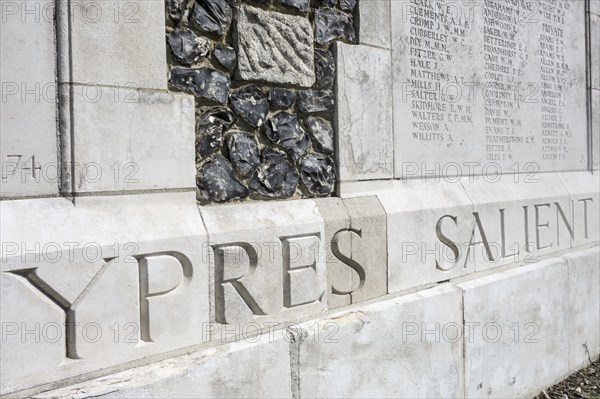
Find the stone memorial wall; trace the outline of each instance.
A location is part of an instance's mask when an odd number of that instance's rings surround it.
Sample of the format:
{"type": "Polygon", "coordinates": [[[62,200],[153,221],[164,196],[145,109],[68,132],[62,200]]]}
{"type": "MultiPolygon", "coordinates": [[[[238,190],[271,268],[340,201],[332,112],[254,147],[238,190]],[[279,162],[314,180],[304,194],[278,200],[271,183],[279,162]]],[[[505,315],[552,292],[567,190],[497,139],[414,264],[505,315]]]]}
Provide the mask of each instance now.
{"type": "Polygon", "coordinates": [[[600,356],[600,57],[600,8],[597,1],[538,0],[401,0],[255,1],[195,0],[10,2],[1,1],[2,108],[0,214],[0,395],[8,397],[66,398],[79,397],[531,397],[600,356]]]}

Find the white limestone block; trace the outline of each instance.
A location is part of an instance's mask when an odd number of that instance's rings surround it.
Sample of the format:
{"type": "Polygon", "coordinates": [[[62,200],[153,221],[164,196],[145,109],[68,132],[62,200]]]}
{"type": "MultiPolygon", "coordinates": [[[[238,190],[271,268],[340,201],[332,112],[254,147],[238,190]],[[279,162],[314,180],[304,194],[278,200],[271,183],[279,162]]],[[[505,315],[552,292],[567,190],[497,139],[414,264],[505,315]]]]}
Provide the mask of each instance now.
{"type": "Polygon", "coordinates": [[[2,350],[2,363],[9,365],[11,370],[2,374],[1,394],[28,388],[209,341],[208,334],[203,335],[205,325],[209,320],[208,283],[208,265],[201,255],[202,247],[207,238],[196,206],[194,192],[76,198],[75,203],[63,198],[4,201],[0,209],[2,248],[1,260],[2,284],[2,299],[0,313],[7,326],[19,325],[17,333],[8,335],[2,350]],[[40,343],[35,343],[20,337],[39,323],[40,343]],[[60,328],[60,339],[55,340],[51,334],[57,323],[60,328]],[[36,362],[32,362],[31,354],[35,351],[36,362]]]}
{"type": "MultiPolygon", "coordinates": [[[[465,177],[461,179],[461,183],[473,203],[478,224],[474,225],[473,250],[476,270],[484,270],[512,263],[536,263],[542,256],[571,247],[571,231],[573,227],[571,202],[567,191],[555,173],[526,173],[524,174],[509,174],[497,176],[465,177]]],[[[576,224],[583,224],[583,215],[578,215],[576,224]]]]}
{"type": "Polygon", "coordinates": [[[392,107],[391,78],[390,70],[391,63],[389,50],[366,46],[337,43],[334,51],[337,62],[336,101],[335,123],[337,134],[338,170],[341,181],[391,178],[393,174],[392,107]]]}
{"type": "Polygon", "coordinates": [[[600,249],[596,247],[591,249],[568,254],[562,257],[567,263],[569,276],[568,281],[569,303],[568,319],[569,333],[569,367],[571,373],[589,365],[591,360],[597,359],[600,354],[600,249]]]}
{"type": "Polygon", "coordinates": [[[221,328],[215,332],[215,338],[231,329],[243,331],[250,325],[260,326],[320,313],[327,308],[326,275],[324,255],[324,225],[314,200],[292,200],[294,201],[260,202],[200,207],[200,212],[209,236],[209,245],[203,249],[210,263],[211,275],[211,286],[215,287],[210,299],[214,313],[210,318],[221,328]]]}
{"type": "Polygon", "coordinates": [[[359,39],[360,43],[389,49],[391,44],[391,33],[390,0],[364,0],[359,4],[360,35],[359,39]]]}
{"type": "Polygon", "coordinates": [[[290,356],[287,340],[283,337],[284,332],[279,331],[248,340],[211,348],[172,358],[148,365],[62,388],[42,393],[33,397],[39,399],[85,397],[106,398],[215,398],[222,397],[255,398],[282,398],[291,397],[290,356]]]}
{"type": "Polygon", "coordinates": [[[194,142],[195,138],[194,101],[191,95],[156,91],[128,90],[117,95],[112,89],[86,86],[75,86],[73,101],[73,180],[73,191],[80,192],[113,191],[195,187],[195,155],[194,142]]]}
{"type": "Polygon", "coordinates": [[[465,333],[464,339],[465,351],[465,397],[472,398],[490,397],[501,398],[533,397],[543,389],[561,380],[569,374],[569,328],[568,324],[569,302],[569,278],[566,261],[555,258],[550,260],[473,280],[457,285],[463,290],[465,333]]]}
{"type": "Polygon", "coordinates": [[[388,292],[394,292],[435,282],[448,280],[474,271],[474,259],[469,244],[475,225],[471,201],[461,185],[441,180],[411,180],[403,182],[395,180],[389,184],[390,189],[377,191],[377,195],[387,215],[388,281],[388,292]]]}
{"type": "Polygon", "coordinates": [[[299,377],[300,393],[301,397],[338,398],[381,398],[386,397],[435,398],[463,397],[463,355],[460,335],[462,320],[460,291],[449,285],[413,294],[378,302],[348,311],[336,313],[326,318],[298,325],[305,335],[296,348],[299,353],[299,377]]]}
{"type": "Polygon", "coordinates": [[[57,106],[56,64],[54,34],[54,1],[43,0],[34,2],[2,2],[2,22],[0,26],[0,50],[2,60],[0,64],[1,83],[0,120],[0,197],[19,197],[45,195],[56,195],[58,191],[57,125],[56,120],[57,106]]]}
{"type": "Polygon", "coordinates": [[[596,171],[600,170],[600,89],[592,89],[592,133],[592,169],[596,171]]]}
{"type": "Polygon", "coordinates": [[[600,241],[600,180],[587,171],[583,172],[559,172],[557,174],[561,182],[569,193],[572,213],[570,217],[572,224],[571,229],[567,231],[571,236],[572,247],[596,242],[600,241]]]}
{"type": "Polygon", "coordinates": [[[328,289],[328,309],[349,305],[385,295],[387,291],[387,228],[385,211],[376,196],[349,199],[325,198],[316,200],[319,210],[325,221],[325,256],[327,269],[328,289]]]}
{"type": "Polygon", "coordinates": [[[88,85],[112,86],[114,91],[126,93],[129,88],[167,89],[166,43],[164,33],[165,16],[163,3],[152,1],[128,2],[101,2],[86,0],[68,3],[61,0],[57,2],[58,12],[63,16],[58,23],[60,44],[59,49],[59,56],[61,64],[61,82],[88,85]]]}
{"type": "MultiPolygon", "coordinates": [[[[600,11],[595,14],[589,14],[590,22],[590,42],[591,56],[591,87],[595,89],[600,89],[600,11]]],[[[594,3],[598,4],[598,0],[591,0],[590,4],[594,3]]],[[[596,8],[600,8],[597,4],[596,8]]]]}

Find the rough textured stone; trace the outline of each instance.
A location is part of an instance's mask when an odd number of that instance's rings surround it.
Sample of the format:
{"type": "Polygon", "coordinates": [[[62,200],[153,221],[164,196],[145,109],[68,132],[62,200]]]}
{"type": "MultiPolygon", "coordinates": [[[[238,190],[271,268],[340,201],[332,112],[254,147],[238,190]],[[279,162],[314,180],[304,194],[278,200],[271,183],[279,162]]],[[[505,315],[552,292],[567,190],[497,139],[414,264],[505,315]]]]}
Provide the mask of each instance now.
{"type": "Polygon", "coordinates": [[[228,160],[220,154],[215,154],[204,164],[200,168],[198,172],[197,182],[201,195],[203,199],[218,202],[222,202],[237,198],[245,198],[249,193],[247,188],[237,180],[234,174],[233,168],[228,160]]]}
{"type": "MultiPolygon", "coordinates": [[[[300,137],[293,145],[283,146],[286,150],[291,159],[295,162],[297,162],[299,158],[305,154],[310,150],[311,146],[311,140],[309,136],[303,130],[300,137]]],[[[290,142],[285,144],[291,144],[290,142]]]]}
{"type": "Polygon", "coordinates": [[[229,76],[220,71],[210,68],[187,68],[175,67],[171,69],[170,82],[176,86],[191,92],[196,96],[224,104],[227,102],[231,82],[229,76]]]}
{"type": "Polygon", "coordinates": [[[260,164],[251,177],[249,181],[249,186],[263,196],[278,198],[284,198],[293,195],[299,183],[299,176],[292,164],[286,158],[285,154],[275,150],[267,148],[263,152],[260,164]]]}
{"type": "Polygon", "coordinates": [[[221,37],[227,30],[231,22],[232,16],[232,11],[231,7],[226,0],[196,0],[193,11],[192,18],[193,23],[202,31],[216,34],[221,37]]]}
{"type": "Polygon", "coordinates": [[[319,0],[317,1],[320,6],[333,7],[337,4],[337,0],[319,0]]]}
{"type": "Polygon", "coordinates": [[[290,108],[296,99],[296,92],[290,89],[280,88],[269,88],[269,100],[272,106],[276,108],[290,108]]]}
{"type": "Polygon", "coordinates": [[[310,2],[309,0],[281,0],[281,4],[286,7],[295,9],[303,13],[307,12],[309,8],[310,2]]]}
{"type": "Polygon", "coordinates": [[[306,113],[311,113],[325,111],[332,109],[334,104],[333,92],[326,90],[303,90],[298,92],[297,106],[300,111],[306,113]]]}
{"type": "Polygon", "coordinates": [[[174,22],[178,22],[181,20],[185,13],[187,1],[185,0],[166,0],[167,14],[170,20],[174,22]]]}
{"type": "Polygon", "coordinates": [[[329,157],[325,155],[316,153],[311,153],[303,157],[300,161],[300,175],[303,183],[310,194],[320,196],[326,195],[330,194],[333,190],[335,182],[335,165],[333,160],[329,157]]]}
{"type": "Polygon", "coordinates": [[[305,122],[309,132],[314,140],[313,142],[318,150],[326,154],[333,154],[334,150],[334,133],[333,128],[330,122],[323,118],[310,116],[312,117],[307,117],[305,122]]]}
{"type": "Polygon", "coordinates": [[[296,115],[283,111],[282,111],[275,114],[268,119],[265,128],[265,133],[268,139],[275,144],[281,145],[284,147],[288,147],[297,141],[302,136],[302,130],[298,123],[296,115]]]}
{"type": "Polygon", "coordinates": [[[238,77],[244,80],[257,80],[278,83],[288,83],[308,87],[314,83],[313,36],[311,25],[306,17],[296,16],[267,11],[252,7],[241,5],[238,9],[237,25],[238,35],[237,47],[238,53],[238,77]]]}
{"type": "Polygon", "coordinates": [[[269,105],[266,95],[257,87],[253,85],[249,85],[232,91],[230,98],[232,105],[236,112],[241,118],[254,127],[261,127],[265,121],[266,116],[269,110],[269,105]]]}
{"type": "Polygon", "coordinates": [[[333,56],[329,50],[323,50],[315,49],[315,63],[316,83],[319,88],[328,88],[333,84],[335,77],[335,62],[333,56]]]}
{"type": "Polygon", "coordinates": [[[343,38],[351,42],[356,41],[356,35],[352,19],[349,15],[333,8],[319,8],[315,14],[315,41],[319,44],[325,44],[335,39],[343,38]]]}
{"type": "Polygon", "coordinates": [[[228,70],[232,70],[235,67],[237,58],[235,51],[232,47],[220,45],[216,47],[214,51],[214,55],[218,62],[224,67],[228,70]]]}
{"type": "MultiPolygon", "coordinates": [[[[355,8],[357,0],[340,0],[340,8],[345,11],[351,11],[355,8]]],[[[379,1],[381,0],[376,0],[379,1]]]]}
{"type": "Polygon", "coordinates": [[[260,162],[260,156],[255,136],[251,133],[245,132],[232,132],[228,134],[226,139],[229,152],[229,157],[237,172],[243,176],[249,176],[260,162]]]}
{"type": "Polygon", "coordinates": [[[185,28],[178,28],[171,32],[168,37],[168,41],[173,55],[176,60],[184,64],[190,65],[198,61],[201,57],[205,57],[209,54],[211,44],[209,39],[197,36],[193,31],[185,28]]]}
{"type": "Polygon", "coordinates": [[[196,151],[201,158],[207,157],[211,154],[220,150],[223,142],[223,132],[230,127],[234,120],[233,114],[228,108],[220,106],[216,106],[207,109],[203,111],[198,119],[196,127],[196,151]]]}

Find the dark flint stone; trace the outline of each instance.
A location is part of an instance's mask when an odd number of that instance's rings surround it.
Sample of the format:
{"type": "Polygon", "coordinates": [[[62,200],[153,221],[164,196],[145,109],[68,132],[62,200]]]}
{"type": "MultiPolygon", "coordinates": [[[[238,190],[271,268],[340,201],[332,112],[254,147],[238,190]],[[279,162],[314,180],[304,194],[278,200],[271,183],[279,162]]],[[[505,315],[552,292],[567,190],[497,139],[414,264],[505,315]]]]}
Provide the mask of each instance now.
{"type": "Polygon", "coordinates": [[[321,45],[340,38],[344,38],[352,43],[356,40],[356,36],[352,19],[349,15],[332,8],[320,8],[316,10],[315,21],[315,42],[321,45]]]}
{"type": "Polygon", "coordinates": [[[185,9],[187,4],[187,0],[166,0],[167,8],[167,14],[170,20],[174,22],[179,22],[185,14],[185,9]]]}
{"type": "Polygon", "coordinates": [[[340,0],[340,8],[345,11],[350,11],[354,10],[355,7],[357,2],[356,0],[340,0]]]}
{"type": "Polygon", "coordinates": [[[281,0],[281,4],[286,7],[293,8],[303,13],[308,11],[309,7],[309,0],[281,0]]]}
{"type": "Polygon", "coordinates": [[[229,158],[238,173],[243,176],[249,176],[260,162],[259,152],[255,136],[251,133],[245,132],[232,132],[227,135],[226,141],[229,152],[229,158]]]}
{"type": "Polygon", "coordinates": [[[264,124],[269,108],[267,97],[257,86],[250,85],[231,91],[230,99],[234,109],[240,117],[254,127],[259,127],[264,124]]]}
{"type": "Polygon", "coordinates": [[[284,111],[280,111],[268,119],[265,128],[265,133],[268,139],[275,144],[285,146],[287,142],[295,143],[301,136],[302,132],[297,120],[297,116],[293,114],[284,111]]]}
{"type": "Polygon", "coordinates": [[[330,194],[333,190],[335,182],[335,168],[333,160],[328,156],[316,153],[311,153],[301,158],[299,168],[302,181],[309,193],[313,195],[321,196],[330,194]]]}
{"type": "Polygon", "coordinates": [[[236,198],[243,198],[248,196],[249,192],[247,188],[235,178],[233,168],[227,159],[220,154],[214,154],[205,164],[200,167],[198,171],[197,182],[201,195],[203,199],[218,202],[224,202],[236,198]]]}
{"type": "Polygon", "coordinates": [[[203,98],[225,104],[227,101],[231,82],[229,76],[220,71],[210,68],[191,68],[173,67],[170,73],[170,81],[173,85],[189,91],[198,97],[203,98]]]}
{"type": "Polygon", "coordinates": [[[204,110],[198,119],[196,129],[197,135],[196,146],[196,150],[200,158],[205,158],[211,154],[220,150],[223,143],[223,132],[233,123],[234,119],[233,113],[227,107],[217,106],[204,110]]]}
{"type": "Polygon", "coordinates": [[[314,141],[316,149],[326,154],[332,154],[334,151],[334,132],[330,122],[323,118],[310,116],[305,120],[306,126],[314,141]]]}
{"type": "Polygon", "coordinates": [[[278,108],[289,108],[294,102],[296,98],[296,94],[293,90],[282,88],[269,88],[269,100],[272,106],[278,108]]]}
{"type": "Polygon", "coordinates": [[[308,152],[311,146],[311,141],[309,135],[302,131],[299,139],[295,142],[287,142],[283,146],[286,150],[291,158],[296,162],[300,157],[308,152]]]}
{"type": "Polygon", "coordinates": [[[192,31],[186,28],[177,28],[168,35],[168,42],[174,58],[178,61],[185,64],[190,65],[198,61],[202,57],[206,57],[210,51],[210,41],[203,37],[199,37],[192,31]]]}
{"type": "Polygon", "coordinates": [[[337,0],[319,0],[317,1],[320,6],[330,7],[334,7],[337,3],[337,0]]]}
{"type": "Polygon", "coordinates": [[[273,198],[283,198],[292,196],[296,190],[299,182],[299,177],[297,172],[284,153],[276,150],[267,148],[263,152],[261,163],[254,172],[249,181],[249,187],[261,195],[273,198]]]}
{"type": "Polygon", "coordinates": [[[296,102],[298,109],[302,112],[307,113],[311,113],[325,111],[332,109],[334,104],[333,93],[329,90],[304,90],[298,92],[298,98],[296,102]]]}
{"type": "Polygon", "coordinates": [[[203,31],[216,34],[221,37],[227,30],[232,19],[232,9],[226,0],[196,0],[193,11],[192,18],[193,24],[203,31]]]}
{"type": "Polygon", "coordinates": [[[326,88],[330,86],[334,81],[335,75],[335,64],[333,56],[330,51],[326,50],[321,50],[315,49],[315,63],[316,83],[317,87],[322,88],[326,88]]]}
{"type": "Polygon", "coordinates": [[[236,62],[236,55],[235,51],[232,47],[226,46],[218,46],[214,51],[215,57],[220,64],[228,70],[232,70],[235,66],[236,62]]]}

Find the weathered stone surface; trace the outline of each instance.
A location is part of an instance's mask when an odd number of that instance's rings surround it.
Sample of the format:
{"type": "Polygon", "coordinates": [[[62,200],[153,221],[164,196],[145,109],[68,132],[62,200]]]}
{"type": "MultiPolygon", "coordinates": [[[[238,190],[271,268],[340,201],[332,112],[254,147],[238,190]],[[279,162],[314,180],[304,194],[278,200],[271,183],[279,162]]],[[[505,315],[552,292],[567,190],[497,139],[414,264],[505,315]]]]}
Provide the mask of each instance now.
{"type": "Polygon", "coordinates": [[[300,324],[297,328],[302,337],[296,340],[299,359],[300,390],[302,397],[323,398],[463,398],[463,345],[461,339],[456,337],[461,331],[462,320],[460,291],[453,287],[443,286],[437,288],[379,302],[346,311],[339,311],[326,318],[300,324]]]}
{"type": "Polygon", "coordinates": [[[102,377],[81,383],[35,395],[34,399],[81,398],[117,398],[121,399],[142,398],[215,398],[224,397],[279,398],[291,397],[291,387],[289,340],[285,332],[280,330],[273,334],[268,334],[258,337],[250,337],[245,341],[236,342],[198,351],[102,377]]]}
{"type": "Polygon", "coordinates": [[[281,4],[286,7],[295,9],[303,13],[307,12],[309,8],[310,2],[309,0],[281,0],[281,4]]]}
{"type": "MultiPolygon", "coordinates": [[[[345,11],[351,11],[355,8],[357,0],[340,0],[340,8],[345,11]]],[[[378,1],[380,0],[375,0],[378,1]]]]}
{"type": "Polygon", "coordinates": [[[351,16],[338,10],[331,8],[318,8],[315,14],[315,41],[319,44],[325,44],[335,39],[343,38],[351,42],[356,41],[356,34],[351,16]]]}
{"type": "Polygon", "coordinates": [[[362,44],[367,44],[379,47],[387,48],[391,48],[391,29],[390,6],[390,0],[368,0],[362,2],[358,8],[358,12],[360,24],[359,35],[359,42],[362,44]]]}
{"type": "Polygon", "coordinates": [[[211,154],[220,150],[223,143],[223,132],[230,127],[234,120],[234,115],[227,107],[217,106],[206,109],[201,113],[196,126],[196,151],[201,158],[205,158],[211,154]]]}
{"type": "Polygon", "coordinates": [[[336,105],[337,125],[337,145],[340,181],[391,178],[393,174],[393,142],[392,93],[391,60],[389,51],[368,46],[353,46],[336,42],[335,52],[337,61],[336,105]]]}
{"type": "Polygon", "coordinates": [[[58,381],[201,343],[203,337],[198,333],[209,319],[208,275],[209,265],[198,244],[207,241],[193,192],[162,193],[104,196],[85,196],[77,199],[77,205],[64,198],[27,199],[1,202],[0,211],[0,233],[3,247],[0,278],[0,322],[4,327],[0,349],[0,395],[58,381]],[[12,243],[26,247],[28,255],[8,245],[12,243]],[[9,333],[8,326],[18,327],[9,333]]]}
{"type": "Polygon", "coordinates": [[[194,32],[186,28],[177,28],[168,35],[168,42],[175,59],[183,64],[190,65],[198,61],[201,57],[205,57],[209,54],[211,47],[211,43],[209,39],[197,36],[194,32]]]}
{"type": "MultiPolygon", "coordinates": [[[[211,302],[215,311],[214,320],[230,331],[234,328],[241,329],[266,322],[294,320],[294,317],[302,317],[317,314],[326,309],[326,272],[323,257],[323,221],[314,202],[310,200],[253,202],[199,208],[211,240],[208,254],[213,270],[211,284],[215,289],[211,302]]],[[[217,331],[215,338],[220,337],[217,331]]]]}
{"type": "MultiPolygon", "coordinates": [[[[121,87],[166,90],[165,69],[166,42],[165,37],[165,9],[163,1],[157,2],[117,3],[89,0],[85,0],[70,4],[64,2],[56,5],[57,39],[61,41],[57,47],[60,66],[57,71],[60,83],[76,83],[80,85],[121,87]]],[[[54,6],[48,8],[43,2],[34,7],[18,9],[14,19],[24,23],[26,12],[32,12],[31,17],[40,27],[47,26],[48,21],[52,24],[54,6]],[[23,12],[22,20],[16,16],[23,12]]],[[[42,85],[53,81],[42,80],[42,85]]]]}
{"type": "Polygon", "coordinates": [[[314,82],[313,37],[311,25],[306,17],[296,16],[267,11],[241,4],[238,9],[237,25],[238,33],[237,49],[238,53],[238,77],[244,80],[257,80],[276,83],[287,83],[310,87],[314,82]]]}
{"type": "Polygon", "coordinates": [[[307,117],[305,122],[308,130],[312,137],[315,145],[318,150],[326,154],[333,154],[334,150],[334,133],[333,128],[330,122],[323,118],[310,116],[312,117],[307,117]]]}
{"type": "Polygon", "coordinates": [[[332,91],[326,90],[312,90],[302,90],[298,92],[298,97],[296,103],[300,111],[306,113],[311,113],[331,110],[334,105],[334,100],[332,91]]]}
{"type": "Polygon", "coordinates": [[[54,33],[55,25],[52,16],[40,19],[40,10],[53,10],[55,5],[54,1],[42,1],[34,3],[2,3],[2,20],[0,24],[1,82],[0,123],[0,196],[5,197],[33,196],[42,195],[58,195],[59,191],[58,136],[57,128],[56,74],[56,46],[54,33]]]}
{"type": "Polygon", "coordinates": [[[188,94],[159,91],[118,89],[122,101],[115,101],[115,89],[111,87],[95,88],[99,94],[95,102],[86,96],[86,88],[74,89],[72,109],[73,127],[73,140],[77,143],[72,154],[74,184],[71,188],[77,192],[118,191],[175,188],[191,188],[195,186],[194,121],[194,97],[188,94]]]}
{"type": "Polygon", "coordinates": [[[568,273],[565,260],[555,258],[549,260],[469,281],[458,285],[463,291],[464,320],[465,396],[471,398],[487,397],[522,398],[535,396],[543,389],[561,380],[569,374],[568,273]]]}
{"type": "MultiPolygon", "coordinates": [[[[456,42],[449,39],[443,51],[449,57],[429,62],[420,57],[421,43],[412,40],[415,30],[424,29],[425,36],[441,33],[434,27],[423,27],[420,18],[408,18],[404,2],[391,1],[392,53],[392,73],[385,72],[393,77],[394,165],[396,178],[420,177],[437,168],[441,169],[446,165],[458,165],[458,172],[467,175],[490,173],[491,169],[505,173],[518,173],[586,170],[588,166],[586,103],[586,28],[581,22],[585,19],[585,3],[560,0],[546,6],[535,23],[521,24],[517,16],[522,10],[521,3],[504,3],[502,13],[511,32],[508,38],[512,58],[521,60],[513,70],[496,57],[507,48],[489,28],[493,25],[487,17],[497,11],[497,3],[483,2],[473,11],[470,23],[462,25],[456,42]],[[441,91],[432,96],[429,88],[439,84],[440,78],[448,82],[441,91]],[[532,101],[526,101],[515,93],[523,90],[526,81],[532,101]],[[557,59],[565,60],[560,73],[555,65],[557,59]],[[419,74],[419,84],[414,84],[414,72],[419,74]],[[434,114],[424,114],[423,104],[434,114]],[[556,46],[557,42],[566,40],[569,44],[556,46]],[[468,163],[476,166],[474,171],[468,170],[468,163]],[[562,143],[561,137],[573,137],[562,143]],[[511,132],[509,139],[506,133],[508,128],[511,132]],[[487,132],[483,138],[479,132],[487,132]],[[450,100],[455,106],[448,107],[450,100]],[[420,124],[423,129],[414,128],[420,124]],[[559,73],[561,84],[557,81],[559,73]]],[[[410,13],[417,15],[431,11],[427,2],[416,2],[410,13]]]]}
{"type": "Polygon", "coordinates": [[[569,311],[568,316],[569,338],[569,368],[571,373],[589,365],[590,359],[596,359],[600,353],[600,267],[600,251],[599,247],[576,252],[561,256],[567,262],[568,272],[569,311]]]}
{"type": "Polygon", "coordinates": [[[335,62],[333,56],[329,50],[323,50],[315,49],[315,65],[316,83],[319,88],[328,88],[332,85],[335,78],[335,62]]]}
{"type": "Polygon", "coordinates": [[[241,118],[254,127],[261,127],[265,121],[266,116],[269,110],[269,105],[266,95],[257,87],[253,85],[249,85],[232,91],[230,98],[232,104],[236,112],[241,118]]]}
{"type": "Polygon", "coordinates": [[[220,154],[215,154],[205,163],[201,166],[198,172],[197,185],[200,190],[200,194],[203,199],[218,202],[224,202],[236,198],[243,198],[249,195],[248,189],[236,179],[233,169],[229,161],[220,154]]]}
{"type": "MultiPolygon", "coordinates": [[[[558,215],[554,221],[556,231],[556,238],[564,239],[559,244],[557,240],[552,240],[554,246],[565,247],[565,242],[564,235],[570,236],[565,239],[570,239],[572,247],[574,247],[600,241],[600,179],[596,176],[592,175],[588,170],[581,172],[561,172],[557,173],[558,179],[565,188],[569,196],[571,213],[567,214],[569,208],[568,205],[563,204],[565,215],[565,219],[558,215]],[[567,223],[563,223],[566,219],[567,223]]],[[[557,204],[553,204],[555,208],[557,204]]]]}
{"type": "Polygon", "coordinates": [[[251,133],[245,132],[232,132],[228,134],[226,139],[229,153],[229,158],[239,174],[243,176],[249,176],[260,162],[260,156],[255,136],[251,133]]]}
{"type": "Polygon", "coordinates": [[[231,7],[226,0],[196,0],[191,19],[194,24],[202,31],[217,34],[215,35],[222,36],[227,31],[232,19],[232,11],[231,7]]]}
{"type": "Polygon", "coordinates": [[[173,67],[170,73],[170,80],[171,84],[186,90],[198,97],[226,104],[231,83],[229,76],[220,71],[210,68],[191,68],[173,67]]]}
{"type": "Polygon", "coordinates": [[[276,88],[274,87],[269,89],[269,100],[272,106],[276,108],[290,108],[296,99],[296,93],[294,90],[282,88],[276,88]]]}
{"type": "MultiPolygon", "coordinates": [[[[569,229],[564,225],[565,220],[571,221],[573,214],[568,192],[555,173],[545,173],[524,181],[508,174],[499,176],[491,182],[489,176],[463,177],[460,184],[465,190],[472,202],[481,228],[475,229],[472,242],[486,242],[479,245],[475,244],[470,252],[470,256],[475,263],[475,270],[483,270],[507,264],[538,261],[539,257],[570,248],[572,244],[569,229]],[[535,227],[543,224],[549,226],[545,228],[535,227]]],[[[585,219],[583,213],[578,213],[575,220],[569,223],[577,228],[577,239],[583,239],[585,219]]],[[[593,209],[588,202],[586,207],[593,209]]],[[[580,203],[582,210],[584,204],[580,203]]]]}
{"type": "MultiPolygon", "coordinates": [[[[444,281],[473,272],[475,268],[472,255],[467,250],[475,225],[471,200],[460,184],[454,184],[443,180],[439,181],[429,180],[414,180],[402,181],[395,180],[386,182],[387,189],[375,191],[387,214],[388,266],[388,289],[390,293],[435,282],[444,281]]],[[[470,252],[477,250],[481,253],[482,247],[478,246],[470,252]]]]}
{"type": "Polygon", "coordinates": [[[318,196],[329,195],[333,190],[335,182],[335,165],[333,159],[326,155],[315,153],[311,153],[303,156],[299,163],[300,176],[304,185],[310,194],[318,196]]]}
{"type": "Polygon", "coordinates": [[[321,6],[329,7],[333,7],[337,4],[337,0],[317,0],[317,3],[321,6]]]}
{"type": "Polygon", "coordinates": [[[235,51],[232,47],[219,45],[214,49],[214,55],[218,62],[228,70],[232,70],[236,65],[237,57],[235,51]]]}
{"type": "Polygon", "coordinates": [[[266,148],[263,152],[261,159],[261,163],[254,172],[249,181],[249,186],[260,194],[264,196],[276,198],[284,198],[293,195],[299,183],[299,177],[297,172],[293,165],[287,160],[285,154],[276,150],[266,148]]]}

